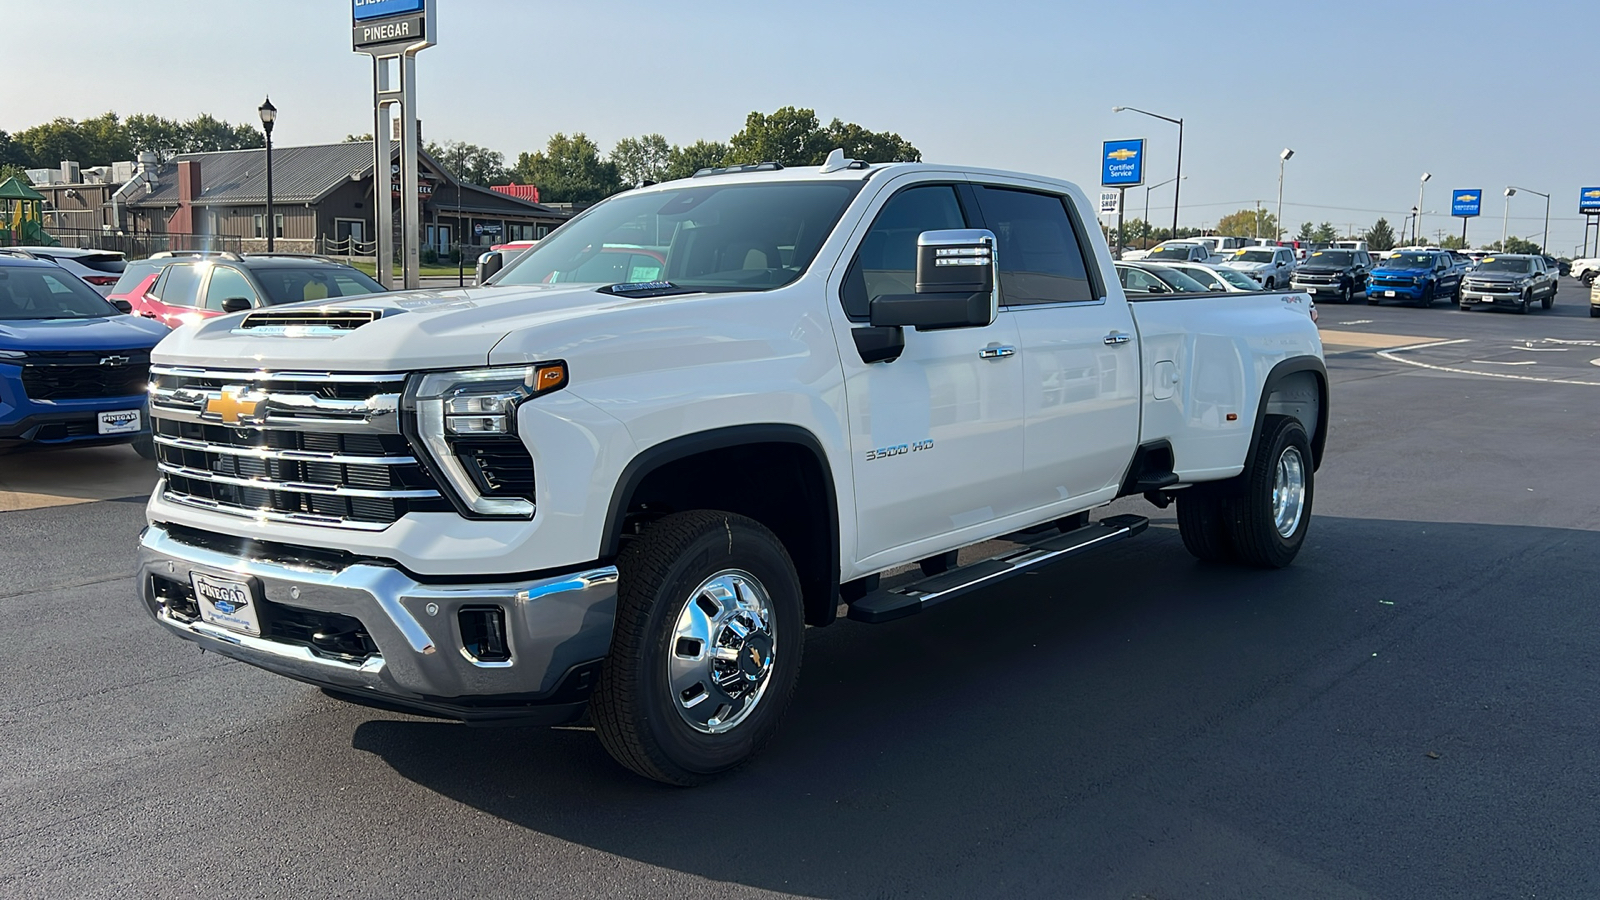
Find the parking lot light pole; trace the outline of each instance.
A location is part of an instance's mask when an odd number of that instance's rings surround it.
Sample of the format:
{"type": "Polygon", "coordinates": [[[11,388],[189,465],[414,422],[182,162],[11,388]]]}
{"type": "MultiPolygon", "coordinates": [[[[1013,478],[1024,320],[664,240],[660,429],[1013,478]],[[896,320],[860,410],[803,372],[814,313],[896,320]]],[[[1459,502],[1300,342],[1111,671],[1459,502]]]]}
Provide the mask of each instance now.
{"type": "Polygon", "coordinates": [[[273,208],[272,151],[272,135],[277,111],[268,97],[258,109],[265,135],[266,181],[265,225],[267,241],[267,252],[275,251],[275,224],[273,208]]]}
{"type": "Polygon", "coordinates": [[[1150,192],[1167,184],[1186,179],[1187,176],[1178,176],[1154,185],[1146,186],[1145,208],[1143,221],[1144,225],[1144,234],[1143,249],[1148,249],[1150,232],[1149,217],[1149,204],[1150,192]]]}
{"type": "Polygon", "coordinates": [[[1282,205],[1284,174],[1284,168],[1286,161],[1292,157],[1294,152],[1291,148],[1285,148],[1280,154],[1280,168],[1277,203],[1277,218],[1274,241],[1282,241],[1282,205]]]}
{"type": "Polygon", "coordinates": [[[1419,186],[1419,197],[1417,205],[1413,208],[1417,215],[1413,223],[1413,244],[1415,246],[1420,237],[1420,217],[1424,202],[1424,196],[1425,184],[1431,177],[1431,173],[1423,172],[1420,179],[1419,186]]]}
{"type": "Polygon", "coordinates": [[[1504,197],[1505,197],[1503,213],[1502,234],[1502,239],[1500,243],[1499,252],[1503,253],[1507,252],[1506,241],[1507,243],[1507,229],[1509,205],[1509,198],[1515,194],[1518,189],[1508,186],[1504,191],[1504,197]]]}
{"type": "Polygon", "coordinates": [[[1173,220],[1171,238],[1177,239],[1180,197],[1182,174],[1181,170],[1184,120],[1180,118],[1174,118],[1131,107],[1117,106],[1111,111],[1118,113],[1125,111],[1131,111],[1178,125],[1177,158],[1175,176],[1175,190],[1173,220]]]}
{"type": "MultiPolygon", "coordinates": [[[[1516,187],[1510,187],[1508,191],[1515,191],[1520,190],[1535,194],[1544,197],[1546,201],[1546,205],[1544,225],[1544,229],[1541,234],[1540,251],[1541,255],[1546,253],[1546,247],[1548,235],[1548,223],[1550,203],[1550,195],[1546,193],[1531,189],[1516,187]]],[[[1504,252],[1504,246],[1502,243],[1502,252],[1504,252]]]]}

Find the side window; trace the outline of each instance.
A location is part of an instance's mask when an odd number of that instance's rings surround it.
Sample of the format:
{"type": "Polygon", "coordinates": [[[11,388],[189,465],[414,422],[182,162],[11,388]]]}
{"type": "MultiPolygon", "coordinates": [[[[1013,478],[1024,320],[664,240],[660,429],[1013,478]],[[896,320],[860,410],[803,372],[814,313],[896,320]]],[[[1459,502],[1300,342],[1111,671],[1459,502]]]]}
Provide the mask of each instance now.
{"type": "Polygon", "coordinates": [[[244,275],[236,269],[228,266],[214,266],[206,292],[204,306],[207,310],[222,311],[223,301],[232,298],[243,298],[250,301],[252,307],[259,305],[257,294],[244,275]]]}
{"type": "Polygon", "coordinates": [[[927,185],[906,189],[894,195],[882,208],[864,236],[844,280],[841,293],[845,313],[852,318],[865,319],[869,316],[871,300],[879,296],[915,293],[916,240],[923,231],[966,228],[966,222],[953,187],[946,185],[927,185]]]}
{"type": "Polygon", "coordinates": [[[979,187],[978,192],[986,227],[996,234],[1002,304],[1007,306],[1097,300],[1086,269],[1081,246],[1061,197],[1005,188],[979,187]]]}
{"type": "Polygon", "coordinates": [[[1118,274],[1125,292],[1133,294],[1151,293],[1151,288],[1160,284],[1159,280],[1143,270],[1132,268],[1118,268],[1118,274]]]}
{"type": "Polygon", "coordinates": [[[169,305],[193,307],[198,306],[198,294],[200,279],[200,272],[198,266],[191,264],[173,264],[168,266],[157,293],[162,302],[169,305]]]}

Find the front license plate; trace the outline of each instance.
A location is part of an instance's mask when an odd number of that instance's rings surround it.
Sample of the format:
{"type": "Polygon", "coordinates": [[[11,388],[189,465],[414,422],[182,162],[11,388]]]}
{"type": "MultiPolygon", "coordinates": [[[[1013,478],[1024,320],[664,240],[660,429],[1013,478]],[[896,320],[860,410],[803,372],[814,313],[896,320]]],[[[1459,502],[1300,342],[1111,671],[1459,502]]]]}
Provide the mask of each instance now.
{"type": "Polygon", "coordinates": [[[257,601],[248,582],[214,577],[196,572],[190,575],[202,618],[205,622],[256,636],[261,634],[257,601]]]}
{"type": "Polygon", "coordinates": [[[142,412],[138,410],[103,411],[98,414],[98,434],[103,435],[111,435],[137,433],[142,429],[142,412]]]}
{"type": "Polygon", "coordinates": [[[1392,298],[1396,296],[1395,290],[1390,290],[1383,291],[1383,296],[1387,298],[1392,298]]]}

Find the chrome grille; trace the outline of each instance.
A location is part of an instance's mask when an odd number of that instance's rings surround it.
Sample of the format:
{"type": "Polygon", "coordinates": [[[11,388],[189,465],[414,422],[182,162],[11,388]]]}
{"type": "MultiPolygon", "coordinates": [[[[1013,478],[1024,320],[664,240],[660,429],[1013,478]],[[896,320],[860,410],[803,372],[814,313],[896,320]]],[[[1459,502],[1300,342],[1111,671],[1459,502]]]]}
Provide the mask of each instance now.
{"type": "Polygon", "coordinates": [[[159,468],[165,479],[164,497],[170,501],[253,518],[373,530],[382,529],[410,512],[447,511],[451,508],[413,454],[401,432],[397,407],[405,376],[308,372],[258,372],[155,366],[151,370],[151,410],[159,468]]]}

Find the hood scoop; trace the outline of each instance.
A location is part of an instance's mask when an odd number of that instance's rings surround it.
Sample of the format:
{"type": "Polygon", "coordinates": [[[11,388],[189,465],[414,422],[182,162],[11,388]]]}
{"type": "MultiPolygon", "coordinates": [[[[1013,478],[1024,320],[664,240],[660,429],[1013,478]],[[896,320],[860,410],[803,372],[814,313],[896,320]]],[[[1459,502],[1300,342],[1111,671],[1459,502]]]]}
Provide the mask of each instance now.
{"type": "Polygon", "coordinates": [[[302,308],[298,309],[271,310],[249,313],[232,333],[256,336],[279,335],[289,337],[314,336],[335,336],[350,332],[381,317],[383,311],[373,309],[321,308],[302,308]]]}

